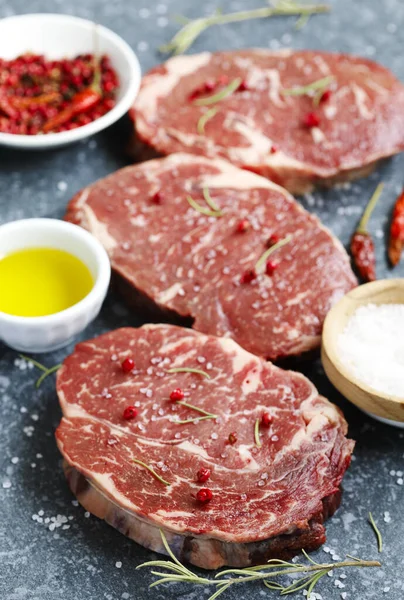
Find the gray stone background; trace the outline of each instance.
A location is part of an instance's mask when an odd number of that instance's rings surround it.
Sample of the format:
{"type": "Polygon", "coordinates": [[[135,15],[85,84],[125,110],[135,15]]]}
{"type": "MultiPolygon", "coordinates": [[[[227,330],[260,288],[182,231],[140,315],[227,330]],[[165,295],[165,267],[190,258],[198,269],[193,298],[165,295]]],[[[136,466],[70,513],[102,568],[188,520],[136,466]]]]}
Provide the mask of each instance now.
{"type": "MultiPolygon", "coordinates": [[[[210,594],[207,589],[177,585],[147,590],[154,577],[146,570],[136,571],[135,567],[153,555],[81,509],[74,500],[65,482],[53,436],[60,414],[52,377],[38,390],[33,386],[38,373],[15,364],[16,353],[0,345],[0,600],[81,600],[204,599],[210,594]]],[[[318,360],[299,367],[315,382],[321,392],[342,407],[350,424],[350,434],[357,442],[355,459],[345,479],[345,494],[341,509],[327,525],[328,542],[314,557],[321,562],[350,553],[369,559],[378,557],[374,534],[367,522],[367,513],[371,510],[383,534],[382,569],[352,571],[324,578],[316,591],[323,600],[404,599],[404,532],[403,509],[404,432],[370,420],[340,397],[326,380],[318,360]]],[[[404,0],[331,0],[332,14],[313,18],[301,32],[294,29],[294,18],[263,20],[212,29],[201,36],[191,51],[259,46],[275,49],[282,47],[317,48],[358,53],[375,59],[389,67],[404,81],[404,0]]],[[[38,153],[17,152],[0,148],[0,223],[31,216],[62,217],[67,200],[80,188],[126,164],[125,146],[130,130],[129,122],[124,119],[109,130],[85,142],[58,151],[38,153]]],[[[172,37],[178,27],[169,17],[179,13],[194,17],[211,12],[218,6],[227,11],[262,5],[259,0],[225,0],[207,3],[178,0],[0,0],[0,17],[27,12],[63,12],[96,20],[116,31],[138,52],[143,71],[160,61],[157,47],[172,37]]],[[[395,197],[402,187],[404,158],[400,156],[386,163],[368,179],[339,190],[315,193],[301,199],[304,206],[318,215],[346,245],[364,205],[379,180],[386,181],[386,190],[370,224],[377,244],[379,276],[391,277],[385,258],[385,239],[387,222],[395,197]]],[[[99,318],[82,336],[89,337],[118,326],[142,323],[142,315],[130,315],[120,299],[110,294],[99,318]]],[[[274,598],[278,596],[256,583],[224,594],[222,598],[241,599],[274,598]]],[[[41,359],[49,366],[56,364],[72,350],[72,346],[41,359]]],[[[404,262],[393,274],[404,276],[404,262]]]]}

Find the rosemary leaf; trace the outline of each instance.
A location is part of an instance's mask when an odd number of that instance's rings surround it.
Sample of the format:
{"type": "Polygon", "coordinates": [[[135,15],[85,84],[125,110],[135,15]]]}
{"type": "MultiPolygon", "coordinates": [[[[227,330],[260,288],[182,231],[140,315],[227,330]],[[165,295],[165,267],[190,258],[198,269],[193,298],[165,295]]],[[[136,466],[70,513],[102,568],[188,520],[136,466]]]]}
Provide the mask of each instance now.
{"type": "Polygon", "coordinates": [[[308,4],[291,1],[280,0],[273,6],[265,6],[250,10],[246,10],[225,14],[217,13],[205,18],[203,17],[186,22],[168,44],[160,47],[160,52],[167,53],[181,54],[188,50],[199,36],[203,32],[213,25],[220,25],[260,18],[268,18],[278,16],[289,16],[308,17],[315,14],[330,12],[331,6],[324,4],[308,4]]]}
{"type": "Polygon", "coordinates": [[[375,190],[364,211],[358,226],[356,230],[356,233],[368,234],[367,228],[368,222],[371,215],[375,206],[379,199],[383,191],[384,183],[380,182],[377,186],[375,190]]]}
{"type": "Polygon", "coordinates": [[[34,386],[38,389],[45,379],[50,375],[58,370],[63,364],[57,364],[52,367],[48,368],[43,365],[37,361],[31,358],[21,354],[19,354],[19,357],[31,363],[36,367],[42,371],[43,371],[42,375],[38,378],[34,386]]]}
{"type": "Polygon", "coordinates": [[[137,459],[132,459],[133,462],[141,466],[142,466],[149,471],[152,475],[154,477],[159,481],[165,485],[170,486],[171,484],[156,473],[156,471],[151,467],[145,463],[137,459]]]}
{"type": "Polygon", "coordinates": [[[209,374],[201,369],[184,367],[177,367],[179,368],[175,368],[167,369],[166,372],[171,374],[176,373],[180,373],[184,372],[194,373],[205,377],[209,380],[211,378],[209,374]]]}
{"type": "Polygon", "coordinates": [[[221,594],[227,590],[230,586],[232,582],[229,582],[229,583],[219,586],[216,592],[210,596],[209,597],[207,600],[214,600],[221,594]]]}
{"type": "Polygon", "coordinates": [[[259,426],[260,424],[260,418],[256,419],[255,424],[254,431],[255,443],[257,447],[261,447],[262,445],[260,438],[259,426]]]}
{"type": "Polygon", "coordinates": [[[296,87],[288,88],[284,88],[281,92],[282,95],[287,96],[301,96],[309,94],[312,92],[323,91],[335,80],[335,76],[327,76],[311,83],[305,86],[296,87]]]}
{"type": "Polygon", "coordinates": [[[172,422],[175,424],[185,424],[202,421],[203,420],[216,419],[218,415],[208,415],[189,419],[181,420],[173,420],[172,422]]]}
{"type": "Polygon", "coordinates": [[[205,132],[205,127],[209,120],[211,120],[217,113],[219,108],[213,107],[212,108],[206,111],[199,119],[197,125],[197,130],[200,135],[203,135],[205,132]]]}
{"type": "Polygon", "coordinates": [[[303,548],[301,551],[305,558],[314,565],[319,566],[320,566],[319,563],[313,560],[303,548]]]}
{"type": "Polygon", "coordinates": [[[175,403],[185,407],[186,407],[198,412],[203,415],[208,416],[212,418],[217,418],[217,415],[215,415],[204,410],[198,407],[183,401],[178,401],[175,403]]]}
{"type": "Polygon", "coordinates": [[[187,196],[187,200],[192,207],[193,208],[202,214],[207,215],[205,216],[221,217],[223,212],[219,211],[213,211],[198,204],[191,196],[187,196]]]}
{"type": "Polygon", "coordinates": [[[203,195],[206,202],[211,209],[216,212],[221,212],[220,208],[211,197],[210,195],[209,188],[204,186],[203,191],[203,195]]]}
{"type": "Polygon", "coordinates": [[[383,541],[381,533],[376,524],[374,520],[373,516],[371,512],[369,512],[369,521],[375,533],[377,538],[378,548],[379,553],[381,553],[383,548],[383,541]]]}
{"type": "Polygon", "coordinates": [[[198,99],[194,101],[194,105],[203,106],[214,104],[226,98],[235,92],[239,87],[242,81],[242,78],[236,78],[214,95],[207,97],[198,99]]]}
{"type": "Polygon", "coordinates": [[[261,256],[258,260],[255,266],[255,270],[258,274],[264,266],[269,256],[274,252],[280,248],[284,246],[290,242],[292,238],[292,235],[288,235],[266,250],[261,256]]]}

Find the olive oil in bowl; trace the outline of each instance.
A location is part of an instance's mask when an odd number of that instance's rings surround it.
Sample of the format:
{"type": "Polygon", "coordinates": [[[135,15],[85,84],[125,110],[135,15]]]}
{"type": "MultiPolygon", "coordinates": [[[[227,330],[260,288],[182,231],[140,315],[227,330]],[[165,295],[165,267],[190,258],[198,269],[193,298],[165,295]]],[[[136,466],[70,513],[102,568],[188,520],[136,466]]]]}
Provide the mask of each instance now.
{"type": "Polygon", "coordinates": [[[85,264],[75,256],[66,251],[52,248],[35,247],[22,249],[6,255],[0,259],[0,311],[9,315],[25,317],[36,317],[54,314],[64,310],[80,302],[93,288],[94,282],[91,272],[85,264]]]}

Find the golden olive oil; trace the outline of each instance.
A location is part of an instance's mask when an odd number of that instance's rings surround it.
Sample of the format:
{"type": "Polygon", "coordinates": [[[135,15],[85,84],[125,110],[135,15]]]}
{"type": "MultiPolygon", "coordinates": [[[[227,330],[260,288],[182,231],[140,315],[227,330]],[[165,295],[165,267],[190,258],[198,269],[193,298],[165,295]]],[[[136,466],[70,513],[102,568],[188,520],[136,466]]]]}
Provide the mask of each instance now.
{"type": "Polygon", "coordinates": [[[23,249],[9,254],[0,259],[0,311],[14,316],[35,317],[53,314],[64,310],[72,306],[84,298],[90,291],[94,284],[93,278],[87,266],[75,256],[65,251],[51,248],[40,248],[36,247],[23,249]]]}

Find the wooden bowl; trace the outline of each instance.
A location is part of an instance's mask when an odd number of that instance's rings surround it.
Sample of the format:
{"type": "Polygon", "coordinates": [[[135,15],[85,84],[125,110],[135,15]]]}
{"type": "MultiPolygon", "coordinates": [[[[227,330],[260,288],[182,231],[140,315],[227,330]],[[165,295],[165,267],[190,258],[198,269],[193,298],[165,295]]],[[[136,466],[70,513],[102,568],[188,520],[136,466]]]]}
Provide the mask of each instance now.
{"type": "MultiPolygon", "coordinates": [[[[322,339],[321,359],[324,369],[328,377],[335,387],[349,400],[361,409],[375,418],[388,424],[404,428],[404,389],[402,398],[382,393],[377,391],[360,381],[348,371],[339,358],[338,341],[339,334],[343,332],[351,315],[361,306],[369,304],[404,304],[404,279],[388,279],[365,284],[354,289],[341,299],[330,311],[325,320],[322,339]]],[[[404,331],[397,334],[403,335],[404,331]]]]}

